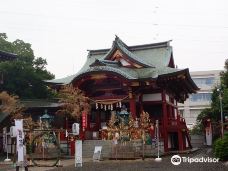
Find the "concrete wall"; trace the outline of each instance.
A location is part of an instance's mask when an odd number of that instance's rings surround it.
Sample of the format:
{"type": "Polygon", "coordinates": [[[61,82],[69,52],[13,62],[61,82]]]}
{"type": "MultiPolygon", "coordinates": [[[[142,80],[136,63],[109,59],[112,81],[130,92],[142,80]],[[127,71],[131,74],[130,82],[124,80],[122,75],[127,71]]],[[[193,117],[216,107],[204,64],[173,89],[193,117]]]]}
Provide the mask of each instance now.
{"type": "Polygon", "coordinates": [[[193,148],[200,147],[202,147],[204,145],[205,141],[205,139],[203,135],[191,135],[191,143],[193,148]]]}

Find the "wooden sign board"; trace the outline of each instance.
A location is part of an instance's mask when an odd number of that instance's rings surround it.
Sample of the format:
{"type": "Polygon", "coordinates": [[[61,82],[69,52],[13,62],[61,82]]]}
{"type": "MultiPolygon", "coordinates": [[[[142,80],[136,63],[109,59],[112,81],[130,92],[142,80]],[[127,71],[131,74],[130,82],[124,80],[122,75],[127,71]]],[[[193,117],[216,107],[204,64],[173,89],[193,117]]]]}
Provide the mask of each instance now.
{"type": "Polygon", "coordinates": [[[3,148],[4,152],[8,151],[6,150],[7,146],[6,142],[7,134],[7,129],[5,126],[3,129],[3,148]]]}
{"type": "Polygon", "coordinates": [[[15,125],[17,132],[17,148],[18,158],[18,162],[23,162],[24,160],[24,155],[25,157],[23,143],[24,138],[23,125],[23,120],[21,119],[17,119],[19,120],[15,120],[15,125]]]}
{"type": "Polygon", "coordinates": [[[72,125],[72,131],[73,135],[79,135],[79,130],[80,132],[79,127],[79,123],[75,123],[73,124],[72,125]]]}
{"type": "Polygon", "coordinates": [[[82,167],[82,140],[76,140],[75,143],[75,167],[82,167]]]}
{"type": "Polygon", "coordinates": [[[102,146],[95,146],[93,157],[93,161],[100,161],[101,159],[102,146]]]}

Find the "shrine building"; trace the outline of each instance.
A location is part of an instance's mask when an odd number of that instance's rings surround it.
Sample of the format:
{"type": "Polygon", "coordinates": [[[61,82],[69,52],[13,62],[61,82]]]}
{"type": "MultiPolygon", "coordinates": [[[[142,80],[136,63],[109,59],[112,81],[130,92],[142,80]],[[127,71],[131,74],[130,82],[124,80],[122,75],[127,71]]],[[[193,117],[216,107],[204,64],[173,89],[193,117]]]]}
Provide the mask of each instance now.
{"type": "MultiPolygon", "coordinates": [[[[93,139],[94,132],[98,132],[105,127],[111,116],[112,111],[119,112],[123,104],[134,119],[139,118],[141,111],[149,112],[151,122],[155,122],[155,120],[159,120],[161,137],[160,138],[164,145],[164,151],[167,152],[172,149],[183,150],[191,146],[189,135],[184,118],[181,118],[178,112],[177,102],[183,103],[189,95],[197,92],[198,88],[193,81],[189,73],[189,69],[179,69],[175,67],[172,47],[170,41],[157,43],[132,46],[126,45],[117,35],[110,49],[89,50],[87,60],[85,64],[77,74],[61,79],[51,80],[50,82],[55,84],[62,85],[70,84],[84,91],[86,95],[91,101],[92,108],[87,118],[87,126],[85,129],[85,139],[93,139]]],[[[101,139],[98,133],[97,139],[101,139]]]]}

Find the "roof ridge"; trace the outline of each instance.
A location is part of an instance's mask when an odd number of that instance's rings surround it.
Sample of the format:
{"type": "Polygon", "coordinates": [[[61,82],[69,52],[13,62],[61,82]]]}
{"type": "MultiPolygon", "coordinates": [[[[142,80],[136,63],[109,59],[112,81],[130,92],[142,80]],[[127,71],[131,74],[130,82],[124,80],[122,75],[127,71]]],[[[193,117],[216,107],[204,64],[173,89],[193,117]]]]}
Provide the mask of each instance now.
{"type": "Polygon", "coordinates": [[[10,52],[5,51],[0,49],[0,53],[3,53],[9,55],[17,56],[17,54],[10,52]]]}
{"type": "Polygon", "coordinates": [[[115,41],[118,43],[119,43],[125,47],[125,48],[129,50],[128,48],[129,48],[120,38],[116,35],[115,41]]]}
{"type": "Polygon", "coordinates": [[[0,55],[1,61],[6,61],[15,60],[18,56],[18,55],[13,53],[1,50],[0,51],[0,55]]]}
{"type": "Polygon", "coordinates": [[[170,42],[173,40],[168,40],[168,41],[153,43],[145,44],[137,45],[129,46],[129,49],[132,50],[148,49],[155,48],[160,48],[170,46],[170,42]]]}
{"type": "MultiPolygon", "coordinates": [[[[118,36],[114,39],[117,40],[122,43],[125,47],[127,47],[128,50],[134,50],[149,49],[153,48],[166,47],[170,45],[170,42],[173,40],[163,41],[164,42],[150,43],[147,44],[133,45],[130,46],[126,45],[118,36]]],[[[107,51],[108,51],[112,48],[104,48],[106,49],[102,49],[86,50],[90,52],[88,53],[98,53],[100,54],[107,53],[107,51]]]]}
{"type": "Polygon", "coordinates": [[[115,42],[114,40],[111,48],[106,55],[104,55],[103,59],[106,60],[116,49],[116,48],[122,51],[122,53],[124,53],[126,55],[135,62],[140,64],[144,66],[145,67],[156,67],[150,64],[148,64],[144,61],[129,50],[127,45],[117,36],[116,35],[115,42]]]}

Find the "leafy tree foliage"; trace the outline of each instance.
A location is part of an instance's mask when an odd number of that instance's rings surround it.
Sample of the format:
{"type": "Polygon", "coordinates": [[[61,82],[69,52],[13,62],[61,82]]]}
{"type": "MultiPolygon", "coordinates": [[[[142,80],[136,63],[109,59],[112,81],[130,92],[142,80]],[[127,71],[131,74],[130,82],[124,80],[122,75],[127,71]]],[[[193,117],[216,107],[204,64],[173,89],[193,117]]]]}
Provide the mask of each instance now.
{"type": "Polygon", "coordinates": [[[73,87],[74,86],[70,84],[63,87],[64,88],[60,90],[60,103],[62,103],[63,104],[61,109],[57,111],[57,114],[69,116],[73,118],[74,119],[79,120],[81,116],[83,111],[84,111],[89,114],[90,108],[89,100],[81,90],[77,88],[73,87]]]}
{"type": "Polygon", "coordinates": [[[228,59],[226,59],[224,69],[225,67],[225,72],[224,70],[221,74],[222,80],[222,84],[227,86],[226,87],[228,86],[228,59]]]}
{"type": "Polygon", "coordinates": [[[3,75],[4,82],[1,86],[1,90],[4,90],[12,94],[18,95],[21,98],[47,98],[51,96],[51,92],[50,91],[45,84],[43,80],[53,79],[54,75],[50,73],[50,72],[46,70],[47,61],[41,57],[35,58],[33,51],[30,44],[18,39],[12,42],[8,41],[6,33],[0,33],[0,50],[8,52],[17,54],[18,56],[17,60],[1,62],[0,65],[0,71],[3,75]]]}
{"type": "Polygon", "coordinates": [[[224,134],[224,138],[223,139],[221,138],[217,139],[213,145],[213,147],[214,153],[216,157],[223,161],[227,161],[228,159],[228,134],[224,134]]]}
{"type": "Polygon", "coordinates": [[[220,111],[221,113],[220,107],[220,103],[219,94],[221,90],[223,109],[223,114],[224,116],[228,116],[228,58],[225,62],[225,67],[224,65],[225,70],[220,74],[221,76],[221,85],[215,87],[212,94],[211,103],[211,107],[203,110],[198,116],[197,119],[197,123],[196,128],[203,128],[202,125],[204,119],[206,118],[210,118],[212,121],[213,122],[219,123],[221,118],[220,111]]]}
{"type": "MultiPolygon", "coordinates": [[[[6,92],[4,91],[0,93],[0,99],[1,103],[0,108],[0,114],[5,113],[7,113],[9,117],[9,118],[12,122],[15,119],[24,119],[24,128],[31,130],[34,129],[32,128],[38,125],[38,124],[32,120],[31,116],[26,116],[25,118],[24,113],[25,109],[23,105],[20,102],[18,96],[10,95],[6,92]]],[[[8,122],[4,122],[0,127],[5,126],[7,126],[8,122]]]]}
{"type": "Polygon", "coordinates": [[[6,92],[4,91],[0,93],[0,99],[1,103],[0,110],[1,113],[7,113],[11,116],[12,116],[13,119],[22,119],[22,113],[24,110],[22,105],[20,104],[17,96],[11,96],[6,92]]]}
{"type": "Polygon", "coordinates": [[[221,90],[222,100],[222,104],[224,116],[228,116],[228,59],[227,61],[226,59],[224,68],[225,70],[220,74],[221,78],[221,85],[217,87],[213,90],[211,108],[212,112],[213,110],[213,115],[212,119],[214,119],[216,121],[221,119],[220,116],[220,103],[219,94],[221,90]]]}

